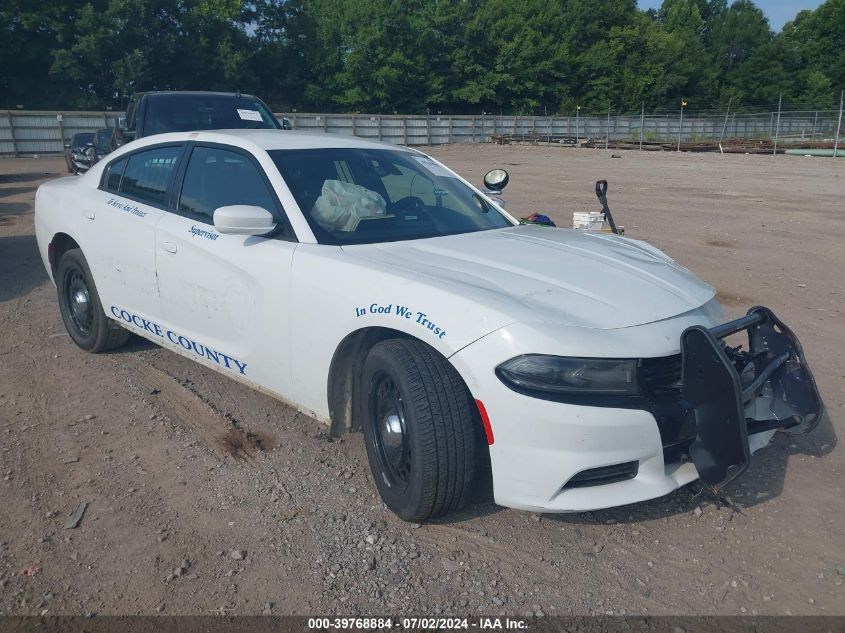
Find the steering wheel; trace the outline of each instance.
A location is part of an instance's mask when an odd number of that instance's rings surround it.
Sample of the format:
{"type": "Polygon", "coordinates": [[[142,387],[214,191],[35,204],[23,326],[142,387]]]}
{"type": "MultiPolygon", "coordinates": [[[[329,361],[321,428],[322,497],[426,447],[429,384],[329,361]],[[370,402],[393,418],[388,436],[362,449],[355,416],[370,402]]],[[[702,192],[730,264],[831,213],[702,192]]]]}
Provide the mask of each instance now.
{"type": "Polygon", "coordinates": [[[416,211],[422,209],[425,205],[422,199],[416,196],[406,196],[396,201],[393,205],[394,209],[400,211],[416,211]]]}

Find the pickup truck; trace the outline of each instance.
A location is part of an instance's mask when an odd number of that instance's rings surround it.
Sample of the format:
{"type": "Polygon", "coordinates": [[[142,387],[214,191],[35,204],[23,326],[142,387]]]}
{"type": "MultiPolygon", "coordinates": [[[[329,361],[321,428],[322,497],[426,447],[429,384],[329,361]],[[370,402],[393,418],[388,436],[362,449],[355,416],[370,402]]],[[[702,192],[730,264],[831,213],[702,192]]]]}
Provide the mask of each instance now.
{"type": "Polygon", "coordinates": [[[238,93],[194,91],[153,91],[142,93],[136,93],[129,102],[124,120],[120,122],[123,140],[128,141],[160,133],[205,130],[234,129],[291,129],[290,123],[286,118],[280,124],[266,104],[255,96],[238,93]]]}

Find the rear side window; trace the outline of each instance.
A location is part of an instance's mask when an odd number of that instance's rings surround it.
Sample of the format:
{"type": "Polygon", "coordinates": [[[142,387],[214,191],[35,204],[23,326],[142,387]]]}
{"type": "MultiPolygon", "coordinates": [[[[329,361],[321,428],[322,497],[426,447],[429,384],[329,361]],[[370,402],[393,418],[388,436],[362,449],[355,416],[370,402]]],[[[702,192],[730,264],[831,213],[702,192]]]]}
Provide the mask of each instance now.
{"type": "Polygon", "coordinates": [[[127,196],[155,206],[163,206],[166,202],[167,190],[182,149],[179,145],[170,147],[162,147],[136,153],[130,156],[120,183],[119,192],[127,196]]]}
{"type": "Polygon", "coordinates": [[[105,188],[110,191],[118,192],[120,188],[120,184],[127,162],[127,158],[124,157],[111,164],[108,168],[105,180],[105,188]]]}

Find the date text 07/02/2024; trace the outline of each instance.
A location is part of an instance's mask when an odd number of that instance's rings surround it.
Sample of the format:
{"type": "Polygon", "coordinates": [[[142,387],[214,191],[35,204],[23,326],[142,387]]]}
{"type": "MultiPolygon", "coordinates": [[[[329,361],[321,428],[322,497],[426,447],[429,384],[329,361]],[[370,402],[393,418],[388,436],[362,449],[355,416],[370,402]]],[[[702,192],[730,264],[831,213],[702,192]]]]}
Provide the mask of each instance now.
{"type": "Polygon", "coordinates": [[[381,629],[390,630],[394,629],[409,630],[523,630],[528,628],[528,621],[522,618],[500,617],[481,617],[477,618],[457,617],[404,617],[400,618],[382,617],[312,617],[307,619],[307,626],[309,630],[353,630],[357,629],[376,630],[381,629]]]}

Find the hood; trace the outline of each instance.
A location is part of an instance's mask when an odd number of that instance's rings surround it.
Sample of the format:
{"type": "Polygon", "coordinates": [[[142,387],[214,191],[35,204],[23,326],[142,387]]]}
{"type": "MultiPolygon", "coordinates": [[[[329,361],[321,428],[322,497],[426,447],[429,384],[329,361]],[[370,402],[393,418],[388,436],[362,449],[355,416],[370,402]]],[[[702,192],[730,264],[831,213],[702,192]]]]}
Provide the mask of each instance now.
{"type": "Polygon", "coordinates": [[[658,321],[691,311],[712,299],[715,290],[657,249],[643,242],[607,234],[532,226],[518,226],[512,228],[417,240],[343,247],[348,255],[376,264],[379,269],[402,272],[418,281],[427,281],[437,289],[457,291],[464,298],[475,299],[501,308],[503,301],[513,307],[513,319],[563,323],[571,326],[608,329],[622,328],[658,321]]]}

